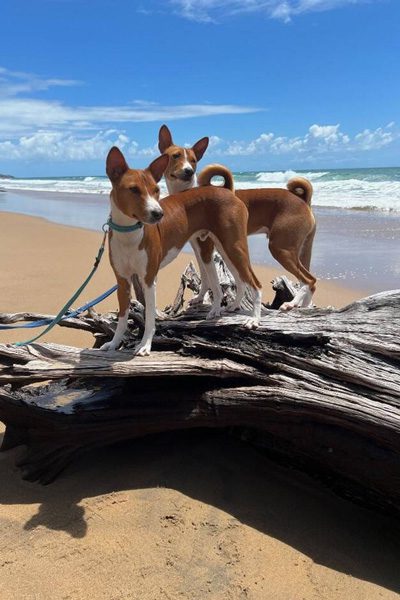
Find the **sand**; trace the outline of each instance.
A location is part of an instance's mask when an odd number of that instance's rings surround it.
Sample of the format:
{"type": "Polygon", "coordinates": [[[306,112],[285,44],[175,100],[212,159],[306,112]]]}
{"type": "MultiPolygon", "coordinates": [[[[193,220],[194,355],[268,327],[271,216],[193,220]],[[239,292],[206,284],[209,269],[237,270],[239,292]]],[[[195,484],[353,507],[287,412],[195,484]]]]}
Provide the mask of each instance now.
{"type": "MultiPolygon", "coordinates": [[[[100,233],[51,223],[43,219],[9,213],[0,213],[1,234],[0,239],[0,312],[34,312],[44,314],[56,314],[89,274],[102,239],[100,233]]],[[[157,285],[157,304],[160,309],[173,301],[178,288],[181,274],[188,263],[194,259],[193,255],[182,253],[169,265],[160,272],[157,285]]],[[[322,280],[318,284],[314,300],[318,306],[331,305],[341,307],[368,294],[364,291],[348,288],[322,280]]],[[[96,275],[75,305],[81,305],[97,296],[115,284],[115,278],[105,254],[96,275]]],[[[66,328],[57,327],[46,336],[45,340],[85,347],[92,346],[93,339],[91,335],[66,328]]],[[[255,270],[264,288],[263,301],[273,300],[273,293],[270,283],[275,276],[285,273],[281,268],[255,266],[255,270]]],[[[0,332],[0,343],[21,341],[33,336],[33,330],[0,332]]],[[[118,309],[116,295],[112,295],[95,309],[101,312],[118,309]]]]}
{"type": "MultiPolygon", "coordinates": [[[[89,453],[71,465],[52,485],[45,487],[22,481],[14,462],[22,452],[21,448],[0,454],[0,599],[5,600],[344,600],[386,600],[400,597],[400,546],[398,525],[340,498],[306,476],[270,462],[260,452],[222,432],[195,432],[157,436],[89,453]]],[[[27,310],[53,314],[88,274],[100,240],[97,233],[50,224],[44,220],[2,213],[0,217],[0,312],[27,310]]],[[[181,256],[161,274],[158,285],[159,307],[167,303],[174,297],[180,274],[189,257],[181,256]]],[[[342,306],[364,293],[321,282],[316,303],[342,306]]],[[[115,283],[106,259],[82,301],[89,299],[115,283]]],[[[91,336],[60,328],[45,339],[69,344],[91,345],[91,336]]],[[[264,298],[272,297],[268,283],[276,272],[258,267],[257,272],[265,285],[264,298]]],[[[6,342],[25,336],[1,332],[0,340],[6,342]]],[[[115,309],[115,298],[106,301],[101,310],[115,309]]]]}

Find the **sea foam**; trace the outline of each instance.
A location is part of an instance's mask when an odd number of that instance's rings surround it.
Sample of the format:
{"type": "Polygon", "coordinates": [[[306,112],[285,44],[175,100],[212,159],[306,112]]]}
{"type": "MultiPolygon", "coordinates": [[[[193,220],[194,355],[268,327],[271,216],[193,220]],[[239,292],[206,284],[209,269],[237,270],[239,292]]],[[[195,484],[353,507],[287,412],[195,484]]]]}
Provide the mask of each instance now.
{"type": "Polygon", "coordinates": [[[296,176],[305,177],[311,181],[316,180],[322,177],[329,172],[307,172],[297,173],[296,171],[288,170],[289,171],[269,172],[261,172],[257,174],[256,178],[258,182],[265,184],[274,184],[281,183],[285,184],[288,180],[296,176]]]}
{"type": "MultiPolygon", "coordinates": [[[[312,202],[313,206],[386,211],[400,211],[400,168],[383,168],[379,169],[348,169],[316,171],[274,171],[242,172],[234,174],[236,189],[268,187],[280,187],[285,188],[288,180],[296,176],[307,177],[312,183],[314,190],[312,202]]],[[[15,179],[2,179],[0,183],[2,189],[19,191],[18,190],[71,193],[78,194],[109,194],[111,187],[109,180],[105,177],[93,176],[76,177],[15,179]]],[[[161,184],[161,192],[162,196],[168,195],[164,180],[161,184]]]]}

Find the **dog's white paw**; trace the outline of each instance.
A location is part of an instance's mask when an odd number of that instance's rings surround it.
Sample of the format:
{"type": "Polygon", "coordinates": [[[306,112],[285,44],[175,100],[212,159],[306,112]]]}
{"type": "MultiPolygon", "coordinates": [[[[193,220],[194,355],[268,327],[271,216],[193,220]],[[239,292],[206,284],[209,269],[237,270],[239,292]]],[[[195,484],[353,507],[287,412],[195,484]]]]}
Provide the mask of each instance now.
{"type": "Polygon", "coordinates": [[[237,302],[235,299],[234,301],[227,305],[226,308],[226,312],[235,312],[241,309],[241,302],[237,302]]]}
{"type": "Polygon", "coordinates": [[[150,355],[151,349],[151,342],[147,343],[142,343],[135,347],[134,354],[138,356],[146,356],[150,355]]]}
{"type": "Polygon", "coordinates": [[[103,344],[99,349],[103,351],[111,351],[116,349],[117,345],[112,341],[111,341],[103,344]]]}
{"type": "Polygon", "coordinates": [[[312,308],[313,306],[312,299],[312,295],[311,297],[307,296],[305,296],[297,306],[300,308],[312,308]]]}
{"type": "Polygon", "coordinates": [[[248,329],[256,329],[259,325],[259,319],[255,317],[251,317],[247,319],[246,319],[244,323],[244,327],[248,329]]]}
{"type": "Polygon", "coordinates": [[[221,316],[222,312],[222,308],[220,305],[211,308],[206,317],[207,320],[210,320],[215,319],[221,316]]]}
{"type": "Polygon", "coordinates": [[[295,304],[292,302],[284,302],[279,308],[279,310],[283,312],[287,312],[293,309],[293,308],[297,308],[297,304],[295,304]]]}
{"type": "Polygon", "coordinates": [[[204,303],[204,300],[205,294],[198,294],[198,295],[193,297],[189,302],[189,306],[192,307],[197,306],[204,303]]]}

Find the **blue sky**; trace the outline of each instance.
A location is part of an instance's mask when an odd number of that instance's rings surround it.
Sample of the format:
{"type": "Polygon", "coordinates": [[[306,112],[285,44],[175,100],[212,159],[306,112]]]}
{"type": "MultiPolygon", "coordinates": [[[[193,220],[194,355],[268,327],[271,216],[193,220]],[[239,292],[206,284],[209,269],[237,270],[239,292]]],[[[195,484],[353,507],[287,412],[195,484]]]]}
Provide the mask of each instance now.
{"type": "Polygon", "coordinates": [[[168,123],[178,144],[192,143],[207,134],[212,140],[204,161],[221,161],[235,170],[305,169],[327,167],[394,166],[400,165],[399,0],[182,0],[117,0],[3,0],[0,45],[0,171],[25,176],[104,174],[104,158],[110,145],[119,144],[132,166],[144,166],[157,154],[155,146],[160,124],[168,123]]]}

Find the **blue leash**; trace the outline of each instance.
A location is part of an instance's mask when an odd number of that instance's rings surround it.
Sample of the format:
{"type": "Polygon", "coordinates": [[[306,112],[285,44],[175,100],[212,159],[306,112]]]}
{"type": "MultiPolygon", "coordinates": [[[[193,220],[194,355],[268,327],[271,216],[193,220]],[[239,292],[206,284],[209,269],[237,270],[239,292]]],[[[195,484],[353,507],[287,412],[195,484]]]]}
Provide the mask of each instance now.
{"type": "MultiPolygon", "coordinates": [[[[99,265],[104,252],[107,235],[109,230],[106,227],[108,223],[103,225],[104,236],[96,257],[91,271],[83,283],[58,313],[55,318],[50,321],[44,331],[31,339],[13,344],[18,347],[30,344],[40,338],[47,333],[64,318],[67,314],[71,306],[79,296],[91,280],[99,265]]],[[[32,327],[33,323],[28,324],[28,326],[32,327]]],[[[111,216],[109,220],[111,222],[111,216]]]]}
{"type": "MultiPolygon", "coordinates": [[[[61,321],[68,319],[73,318],[86,311],[99,303],[108,297],[116,291],[118,286],[116,284],[104,293],[73,311],[66,313],[61,319],[61,321]]],[[[8,325],[0,324],[0,330],[8,330],[19,329],[34,328],[43,326],[47,325],[54,320],[51,318],[47,318],[45,319],[33,321],[22,325],[8,325]]]]}
{"type": "Polygon", "coordinates": [[[18,342],[13,345],[18,346],[22,346],[27,345],[35,341],[47,333],[56,325],[62,321],[76,316],[80,313],[97,304],[110,295],[118,288],[117,284],[98,297],[74,311],[70,312],[70,307],[80,295],[90,281],[97,269],[99,265],[104,252],[107,235],[110,229],[122,233],[127,233],[135,231],[142,228],[143,224],[139,222],[133,225],[123,226],[114,223],[110,215],[108,221],[103,225],[102,229],[104,233],[103,239],[101,244],[92,269],[90,273],[83,283],[70,299],[53,319],[44,319],[32,322],[22,325],[0,325],[0,330],[20,329],[41,327],[47,325],[46,329],[35,337],[23,342],[18,342]]]}

